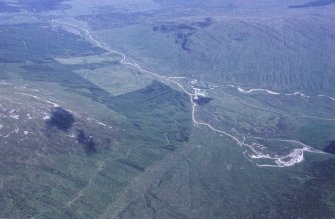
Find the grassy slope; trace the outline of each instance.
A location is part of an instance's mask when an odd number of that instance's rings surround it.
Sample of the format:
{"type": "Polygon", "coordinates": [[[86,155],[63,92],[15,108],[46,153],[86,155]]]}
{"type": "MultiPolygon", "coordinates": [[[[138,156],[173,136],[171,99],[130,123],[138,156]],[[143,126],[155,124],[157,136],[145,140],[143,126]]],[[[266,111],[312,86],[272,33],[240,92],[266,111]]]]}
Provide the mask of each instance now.
{"type": "MultiPolygon", "coordinates": [[[[50,58],[101,54],[100,50],[91,47],[79,37],[51,34],[54,54],[44,51],[45,46],[36,48],[25,54],[21,39],[11,45],[20,45],[10,52],[9,61],[17,57],[20,61],[37,56],[28,63],[2,64],[5,74],[15,86],[3,88],[1,106],[6,109],[3,114],[24,104],[26,108],[21,109],[22,119],[28,112],[34,112],[37,118],[34,122],[26,121],[4,120],[10,128],[21,127],[36,132],[37,137],[16,145],[17,136],[13,135],[9,140],[1,139],[2,149],[1,176],[0,216],[19,218],[31,217],[42,218],[107,218],[112,216],[122,218],[264,218],[317,217],[331,218],[334,214],[334,181],[333,174],[335,165],[331,156],[307,156],[305,162],[292,168],[278,169],[258,168],[243,156],[244,150],[228,139],[200,126],[192,127],[190,119],[190,106],[187,96],[158,82],[136,85],[130,87],[146,86],[118,96],[112,96],[106,84],[108,80],[113,80],[113,74],[104,76],[106,80],[102,83],[101,74],[94,75],[90,65],[70,66],[61,64],[50,58]],[[65,108],[74,112],[76,122],[69,133],[47,129],[42,118],[52,110],[43,102],[13,94],[20,85],[41,89],[41,98],[55,100],[65,108]],[[81,144],[65,135],[84,130],[87,135],[92,135],[97,145],[97,153],[87,157],[81,144]],[[75,68],[91,72],[87,80],[74,72],[75,68]],[[113,127],[112,131],[92,120],[87,121],[88,115],[113,127]],[[63,45],[69,46],[70,52],[64,52],[63,45]],[[65,39],[74,39],[76,43],[70,42],[65,39]]],[[[303,29],[328,25],[326,20],[317,20],[312,24],[300,21],[307,16],[296,12],[280,22],[287,32],[287,39],[295,39],[304,45],[297,46],[305,56],[296,57],[295,52],[289,60],[283,49],[283,42],[274,40],[277,35],[277,26],[267,20],[216,16],[212,25],[205,28],[196,27],[195,33],[179,35],[180,30],[165,33],[153,31],[153,26],[183,24],[194,26],[194,18],[171,17],[172,9],[180,2],[174,1],[166,5],[172,7],[164,19],[154,23],[136,22],[128,26],[111,25],[109,30],[99,30],[98,34],[116,48],[129,53],[133,59],[158,72],[176,73],[201,79],[206,82],[225,83],[230,82],[247,86],[274,87],[281,90],[305,89],[307,85],[313,88],[313,92],[323,91],[328,92],[327,85],[313,78],[313,74],[303,74],[294,68],[311,60],[317,68],[324,61],[307,52],[314,47],[313,52],[325,51],[331,58],[330,31],[317,49],[311,44],[320,37],[317,28],[314,38],[301,42],[302,34],[296,32],[296,25],[303,29]],[[182,48],[185,37],[190,37],[187,47],[191,52],[182,48]],[[298,62],[292,66],[293,70],[285,72],[291,61],[298,62]],[[265,58],[272,57],[272,66],[265,58]],[[177,37],[181,37],[181,41],[175,42],[177,37]],[[216,59],[211,58],[214,50],[216,59]]],[[[200,109],[199,117],[228,130],[234,126],[244,134],[251,130],[253,135],[288,136],[316,144],[325,143],[324,138],[330,138],[333,123],[287,118],[247,107],[241,107],[241,101],[291,114],[297,112],[309,115],[332,116],[333,106],[328,102],[307,102],[303,99],[277,98],[265,96],[243,96],[229,89],[219,89],[210,93],[215,99],[208,105],[200,109]],[[217,116],[218,121],[204,113],[205,109],[217,116]]],[[[123,73],[130,71],[117,63],[105,62],[93,67],[103,72],[102,68],[110,69],[123,73]]],[[[244,13],[236,9],[236,13],[251,14],[258,12],[256,4],[238,3],[248,10],[244,13]]],[[[35,38],[44,31],[37,28],[37,32],[27,34],[24,39],[35,38]]],[[[208,13],[203,16],[196,16],[195,21],[203,22],[208,13]]],[[[262,2],[263,7],[269,9],[272,3],[262,2]]],[[[197,13],[212,9],[198,8],[197,13]]],[[[42,46],[47,37],[40,37],[42,46]]],[[[332,69],[332,59],[326,70],[332,69]]],[[[23,88],[22,92],[34,92],[23,88]]],[[[190,12],[182,12],[183,17],[190,12]]],[[[15,30],[25,30],[14,26],[15,30]]],[[[190,7],[200,6],[192,3],[190,7]]],[[[282,7],[284,3],[275,3],[282,7]]],[[[8,34],[6,40],[12,40],[8,34]]]]}

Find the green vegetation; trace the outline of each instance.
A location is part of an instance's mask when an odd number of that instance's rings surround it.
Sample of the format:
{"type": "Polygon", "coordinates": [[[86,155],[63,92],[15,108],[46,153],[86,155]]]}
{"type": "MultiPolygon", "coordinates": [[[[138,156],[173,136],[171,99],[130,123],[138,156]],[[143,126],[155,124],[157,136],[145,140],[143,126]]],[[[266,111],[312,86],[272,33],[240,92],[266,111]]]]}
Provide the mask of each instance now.
{"type": "Polygon", "coordinates": [[[334,149],[335,131],[334,22],[334,5],[329,1],[316,1],[294,4],[289,0],[279,1],[205,1],[195,0],[177,1],[145,0],[123,1],[99,1],[95,3],[79,0],[65,1],[13,0],[0,3],[1,20],[0,41],[0,218],[242,218],[335,218],[335,172],[334,149]]]}

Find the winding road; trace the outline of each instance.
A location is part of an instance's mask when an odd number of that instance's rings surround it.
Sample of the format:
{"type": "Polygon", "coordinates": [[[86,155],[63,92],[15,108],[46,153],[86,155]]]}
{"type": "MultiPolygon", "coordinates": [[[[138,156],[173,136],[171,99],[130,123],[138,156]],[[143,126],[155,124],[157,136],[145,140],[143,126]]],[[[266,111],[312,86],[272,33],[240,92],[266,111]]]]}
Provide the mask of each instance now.
{"type": "MultiPolygon", "coordinates": [[[[198,121],[196,117],[196,109],[197,105],[194,101],[194,99],[197,95],[194,93],[190,93],[182,84],[177,81],[173,80],[174,79],[185,78],[183,77],[170,77],[158,74],[148,70],[142,68],[139,64],[128,61],[127,57],[124,53],[111,49],[103,42],[94,37],[92,33],[88,30],[80,26],[65,21],[53,20],[50,22],[53,24],[57,24],[64,27],[65,26],[74,28],[85,34],[91,43],[111,54],[111,53],[116,54],[121,56],[121,62],[122,64],[131,66],[135,68],[140,71],[144,72],[155,77],[159,79],[173,84],[180,88],[181,90],[189,96],[192,107],[192,120],[195,125],[204,126],[217,133],[222,134],[232,139],[238,145],[249,150],[253,153],[247,156],[252,159],[257,160],[263,159],[273,161],[271,164],[256,164],[257,166],[262,167],[285,167],[292,166],[303,161],[304,157],[304,152],[319,153],[325,153],[315,149],[301,142],[295,140],[279,139],[264,139],[271,141],[277,141],[293,143],[300,146],[300,148],[295,148],[288,154],[281,156],[272,156],[261,151],[257,149],[265,145],[260,145],[256,143],[246,144],[244,136],[242,141],[237,137],[222,130],[218,129],[214,127],[210,124],[202,121],[198,121]]],[[[263,89],[253,89],[246,91],[239,87],[239,91],[245,93],[249,93],[257,91],[264,91],[270,94],[277,95],[281,95],[275,92],[263,89]]]]}

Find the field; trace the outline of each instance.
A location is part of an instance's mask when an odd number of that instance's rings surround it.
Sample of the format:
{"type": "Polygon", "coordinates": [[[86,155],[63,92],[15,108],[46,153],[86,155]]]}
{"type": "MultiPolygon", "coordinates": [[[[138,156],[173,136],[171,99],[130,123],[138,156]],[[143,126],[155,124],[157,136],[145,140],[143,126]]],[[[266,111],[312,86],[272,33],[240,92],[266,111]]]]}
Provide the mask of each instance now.
{"type": "Polygon", "coordinates": [[[334,25],[335,5],[332,1],[322,0],[308,2],[302,1],[182,1],[141,0],[131,1],[98,1],[74,0],[70,1],[10,0],[0,2],[0,158],[0,218],[255,218],[335,218],[335,74],[335,29],[334,25]]]}

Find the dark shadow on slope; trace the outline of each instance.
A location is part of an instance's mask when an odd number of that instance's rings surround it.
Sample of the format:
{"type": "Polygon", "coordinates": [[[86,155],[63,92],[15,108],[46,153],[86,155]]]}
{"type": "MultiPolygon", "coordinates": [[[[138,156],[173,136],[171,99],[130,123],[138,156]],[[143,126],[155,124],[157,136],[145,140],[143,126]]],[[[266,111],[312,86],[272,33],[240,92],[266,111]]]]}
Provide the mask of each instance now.
{"type": "Polygon", "coordinates": [[[82,145],[83,145],[84,150],[86,155],[91,155],[97,152],[96,147],[96,145],[93,139],[89,136],[87,136],[83,130],[78,130],[77,137],[77,141],[82,145]]]}
{"type": "Polygon", "coordinates": [[[153,83],[142,89],[112,98],[108,104],[108,106],[114,110],[123,114],[133,121],[134,126],[137,130],[141,130],[142,138],[159,139],[162,141],[168,136],[170,141],[175,142],[181,142],[188,141],[191,131],[192,124],[191,113],[191,106],[188,95],[185,94],[173,89],[162,83],[154,80],[153,83]]]}
{"type": "Polygon", "coordinates": [[[198,96],[197,98],[193,98],[193,101],[197,104],[201,106],[203,106],[207,104],[213,100],[213,98],[198,96]]]}
{"type": "Polygon", "coordinates": [[[59,129],[59,130],[66,131],[72,128],[73,124],[75,121],[74,116],[69,112],[59,107],[57,108],[55,108],[51,115],[50,119],[47,120],[46,123],[48,127],[55,127],[59,129]]]}
{"type": "Polygon", "coordinates": [[[212,17],[208,17],[206,18],[202,21],[200,21],[192,23],[192,25],[196,26],[200,28],[205,28],[211,26],[214,22],[213,18],[212,17]]]}
{"type": "Polygon", "coordinates": [[[145,171],[145,167],[144,169],[143,167],[138,165],[139,164],[135,164],[133,161],[122,159],[117,159],[118,162],[134,169],[140,172],[144,172],[145,171]]]}
{"type": "Polygon", "coordinates": [[[153,27],[153,31],[158,32],[160,32],[169,35],[173,35],[175,39],[175,43],[181,46],[182,49],[188,52],[192,52],[191,51],[190,45],[192,44],[192,37],[196,31],[202,28],[206,28],[212,25],[213,23],[213,18],[209,17],[208,17],[203,20],[195,22],[189,23],[179,23],[169,22],[161,24],[153,27]]]}
{"type": "Polygon", "coordinates": [[[331,154],[335,154],[335,141],[331,141],[329,145],[324,149],[324,151],[331,154]]]}
{"type": "MultiPolygon", "coordinates": [[[[191,109],[191,105],[189,100],[189,96],[174,89],[162,83],[156,81],[144,88],[119,96],[113,96],[113,95],[70,70],[67,66],[53,62],[43,64],[36,64],[21,66],[25,71],[19,73],[23,78],[27,80],[52,82],[57,83],[66,88],[67,90],[86,97],[105,105],[109,108],[129,118],[129,124],[133,124],[133,127],[125,127],[135,130],[129,133],[134,138],[139,138],[143,141],[150,142],[161,145],[166,144],[167,135],[171,143],[188,141],[191,131],[192,126],[191,109]]],[[[63,118],[59,122],[60,117],[58,113],[63,112],[60,108],[48,122],[50,128],[54,126],[62,130],[71,129],[70,125],[62,125],[63,118]]]]}
{"type": "Polygon", "coordinates": [[[166,150],[172,152],[173,152],[178,148],[174,145],[165,145],[161,147],[166,150]]]}

